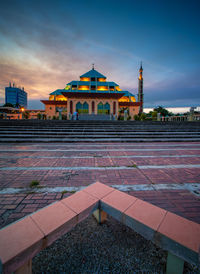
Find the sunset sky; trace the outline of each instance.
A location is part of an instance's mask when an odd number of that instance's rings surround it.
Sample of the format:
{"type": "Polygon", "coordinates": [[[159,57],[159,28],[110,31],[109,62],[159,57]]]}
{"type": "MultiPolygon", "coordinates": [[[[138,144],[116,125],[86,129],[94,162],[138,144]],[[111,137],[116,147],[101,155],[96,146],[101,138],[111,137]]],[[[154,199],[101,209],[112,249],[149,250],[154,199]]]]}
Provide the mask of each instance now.
{"type": "Polygon", "coordinates": [[[62,88],[70,81],[79,79],[80,75],[91,69],[93,63],[95,63],[95,69],[107,76],[108,80],[117,82],[123,90],[127,90],[136,95],[138,82],[138,69],[142,60],[144,71],[144,107],[152,107],[160,105],[165,107],[176,106],[200,106],[200,4],[200,0],[146,0],[140,1],[130,0],[86,0],[42,1],[0,0],[0,105],[4,103],[4,89],[9,83],[14,81],[18,86],[24,86],[28,94],[29,108],[43,108],[40,99],[47,99],[49,93],[57,89],[62,88]]]}

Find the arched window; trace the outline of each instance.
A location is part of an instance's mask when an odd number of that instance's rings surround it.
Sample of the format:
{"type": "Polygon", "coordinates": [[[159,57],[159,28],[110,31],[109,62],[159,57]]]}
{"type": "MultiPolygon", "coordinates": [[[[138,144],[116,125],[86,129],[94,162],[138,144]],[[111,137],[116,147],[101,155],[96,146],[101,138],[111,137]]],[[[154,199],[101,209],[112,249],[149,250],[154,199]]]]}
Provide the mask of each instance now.
{"type": "Polygon", "coordinates": [[[81,113],[82,107],[82,105],[79,101],[76,105],[76,111],[79,113],[81,113]]]}
{"type": "Polygon", "coordinates": [[[103,114],[103,104],[104,103],[100,102],[97,107],[97,113],[99,114],[103,114]]]}
{"type": "Polygon", "coordinates": [[[84,102],[83,104],[82,113],[89,113],[89,106],[87,102],[84,102]]]}
{"type": "Polygon", "coordinates": [[[110,114],[110,105],[107,101],[104,105],[104,114],[110,114]]]}
{"type": "Polygon", "coordinates": [[[79,102],[76,104],[76,110],[77,110],[79,114],[84,113],[89,113],[89,106],[87,102],[84,102],[83,104],[79,102]]]}

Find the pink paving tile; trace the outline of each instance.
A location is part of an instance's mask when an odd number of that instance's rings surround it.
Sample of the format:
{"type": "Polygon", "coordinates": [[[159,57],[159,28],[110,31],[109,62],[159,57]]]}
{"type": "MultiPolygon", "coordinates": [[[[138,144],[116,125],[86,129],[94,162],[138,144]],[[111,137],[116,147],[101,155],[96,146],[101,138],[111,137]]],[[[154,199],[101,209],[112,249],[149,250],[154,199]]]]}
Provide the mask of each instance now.
{"type": "Polygon", "coordinates": [[[137,201],[124,212],[124,214],[130,217],[147,226],[154,230],[157,230],[159,226],[167,212],[166,210],[162,209],[139,199],[137,201]]]}
{"type": "Polygon", "coordinates": [[[30,217],[26,217],[26,218],[13,224],[6,227],[0,231],[0,257],[5,268],[4,272],[7,268],[11,272],[16,269],[16,265],[19,263],[17,259],[20,255],[20,261],[19,259],[21,265],[30,258],[31,258],[42,249],[42,240],[44,236],[40,230],[30,217]]]}
{"type": "Polygon", "coordinates": [[[67,207],[62,203],[61,202],[57,202],[31,215],[31,217],[39,227],[47,238],[48,243],[46,244],[48,245],[52,243],[52,242],[75,226],[77,222],[76,218],[77,214],[75,213],[67,207]]]}
{"type": "Polygon", "coordinates": [[[79,222],[86,218],[90,213],[97,205],[99,200],[98,199],[83,191],[80,191],[60,201],[63,203],[63,204],[72,210],[77,214],[78,214],[78,222],[79,222]]]}
{"type": "Polygon", "coordinates": [[[121,192],[117,190],[115,190],[102,199],[101,200],[101,201],[114,208],[122,212],[123,212],[132,205],[136,202],[137,198],[133,196],[131,196],[125,193],[121,192]]]}
{"type": "Polygon", "coordinates": [[[91,185],[84,189],[84,192],[86,192],[95,197],[99,199],[101,199],[113,191],[114,191],[114,189],[110,187],[108,187],[108,186],[98,182],[95,182],[97,183],[91,185]]]}
{"type": "Polygon", "coordinates": [[[200,225],[181,217],[169,212],[168,212],[158,230],[159,233],[163,234],[169,238],[192,250],[196,252],[199,252],[200,242],[200,225]]]}

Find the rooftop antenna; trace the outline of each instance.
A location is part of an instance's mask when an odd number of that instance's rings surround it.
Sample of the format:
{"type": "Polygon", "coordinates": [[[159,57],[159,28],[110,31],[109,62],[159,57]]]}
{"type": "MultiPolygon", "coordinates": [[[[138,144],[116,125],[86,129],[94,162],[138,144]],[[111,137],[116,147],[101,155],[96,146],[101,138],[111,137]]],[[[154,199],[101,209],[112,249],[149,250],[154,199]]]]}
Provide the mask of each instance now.
{"type": "Polygon", "coordinates": [[[94,62],[92,65],[92,69],[94,70],[94,62]]]}

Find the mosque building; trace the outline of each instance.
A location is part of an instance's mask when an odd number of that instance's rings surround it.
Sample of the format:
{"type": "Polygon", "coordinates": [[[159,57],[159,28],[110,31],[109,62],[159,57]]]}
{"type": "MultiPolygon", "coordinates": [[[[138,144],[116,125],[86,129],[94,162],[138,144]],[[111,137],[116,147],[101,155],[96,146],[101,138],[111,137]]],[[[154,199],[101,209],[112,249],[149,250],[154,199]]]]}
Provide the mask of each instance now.
{"type": "Polygon", "coordinates": [[[128,115],[128,119],[133,120],[136,114],[142,113],[143,109],[143,70],[142,63],[139,72],[138,99],[137,103],[135,97],[131,92],[121,90],[118,84],[114,82],[108,82],[105,76],[94,69],[94,64],[91,70],[80,76],[80,81],[72,81],[68,83],[64,89],[59,89],[49,94],[49,100],[40,100],[45,106],[45,113],[48,119],[51,119],[59,116],[60,113],[70,120],[75,111],[79,112],[79,117],[93,117],[94,120],[96,117],[104,119],[116,119],[123,114],[125,110],[128,115]]]}

